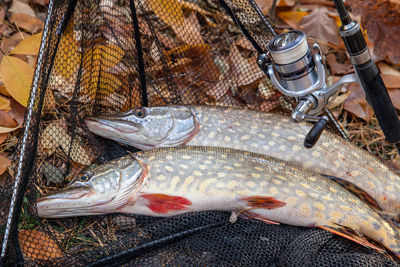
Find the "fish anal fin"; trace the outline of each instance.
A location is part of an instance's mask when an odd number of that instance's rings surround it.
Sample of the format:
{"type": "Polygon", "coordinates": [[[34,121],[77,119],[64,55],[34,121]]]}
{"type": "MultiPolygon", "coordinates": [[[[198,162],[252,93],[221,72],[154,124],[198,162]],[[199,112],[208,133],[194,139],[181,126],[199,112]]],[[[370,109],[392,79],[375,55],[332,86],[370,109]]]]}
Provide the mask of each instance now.
{"type": "Polygon", "coordinates": [[[286,203],[278,200],[272,197],[258,196],[251,196],[249,197],[242,197],[241,200],[244,201],[246,206],[253,209],[257,208],[266,209],[274,209],[282,207],[286,205],[286,203]]]}
{"type": "Polygon", "coordinates": [[[189,206],[193,203],[188,199],[183,197],[164,194],[142,194],[141,197],[145,199],[147,201],[147,205],[149,209],[153,211],[154,213],[158,213],[165,214],[169,212],[184,210],[189,208],[189,206]]]}
{"type": "Polygon", "coordinates": [[[243,211],[245,212],[241,212],[239,216],[242,218],[247,219],[255,219],[265,222],[263,223],[279,225],[281,223],[273,221],[266,218],[261,215],[254,212],[248,211],[243,211]]]}
{"type": "Polygon", "coordinates": [[[345,227],[339,225],[335,226],[324,225],[320,226],[317,226],[322,229],[343,237],[353,241],[359,244],[364,246],[375,250],[381,253],[385,252],[385,250],[381,248],[378,247],[370,242],[363,236],[345,227]]]}

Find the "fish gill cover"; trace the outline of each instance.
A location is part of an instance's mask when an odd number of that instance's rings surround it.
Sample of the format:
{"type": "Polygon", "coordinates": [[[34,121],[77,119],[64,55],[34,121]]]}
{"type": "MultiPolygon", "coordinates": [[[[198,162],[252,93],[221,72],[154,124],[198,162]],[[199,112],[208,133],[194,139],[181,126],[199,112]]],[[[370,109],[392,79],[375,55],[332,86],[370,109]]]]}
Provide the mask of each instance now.
{"type": "MultiPolygon", "coordinates": [[[[84,125],[84,118],[126,111],[134,107],[173,104],[195,104],[224,105],[268,111],[286,102],[274,89],[255,63],[256,52],[229,16],[229,12],[234,12],[262,49],[272,36],[262,28],[247,0],[237,1],[112,0],[94,1],[50,1],[38,66],[33,85],[34,91],[29,102],[25,136],[14,159],[22,159],[20,166],[15,165],[13,174],[20,173],[22,190],[15,202],[15,208],[20,216],[13,220],[5,263],[11,265],[17,263],[51,266],[117,265],[125,263],[134,266],[166,266],[189,265],[216,266],[264,266],[274,264],[278,266],[397,266],[391,258],[323,230],[282,225],[269,225],[259,221],[239,219],[234,223],[229,222],[230,213],[214,211],[185,214],[168,218],[157,218],[141,216],[125,216],[121,214],[60,219],[40,219],[36,212],[36,198],[66,186],[82,170],[101,164],[135,150],[92,135],[84,125]]],[[[1,204],[1,239],[5,229],[7,214],[13,190],[13,180],[9,178],[0,193],[1,204]]]]}

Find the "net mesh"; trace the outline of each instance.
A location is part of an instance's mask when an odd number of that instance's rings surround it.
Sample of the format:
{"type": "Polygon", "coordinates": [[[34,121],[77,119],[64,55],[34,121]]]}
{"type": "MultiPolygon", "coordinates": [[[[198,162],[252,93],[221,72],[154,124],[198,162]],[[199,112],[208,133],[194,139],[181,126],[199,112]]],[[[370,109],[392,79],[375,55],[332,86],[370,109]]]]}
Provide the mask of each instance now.
{"type": "Polygon", "coordinates": [[[85,126],[84,117],[116,113],[143,105],[190,104],[225,105],[269,111],[285,102],[256,64],[256,51],[229,15],[233,12],[255,42],[258,49],[264,50],[272,35],[257,14],[251,1],[241,0],[224,1],[202,0],[175,1],[171,0],[142,0],[62,1],[51,1],[30,103],[25,123],[27,129],[14,156],[14,162],[18,162],[0,192],[0,224],[3,238],[13,187],[13,176],[20,171],[22,190],[15,202],[16,212],[20,216],[12,221],[12,230],[5,264],[23,263],[27,265],[113,266],[126,263],[130,266],[174,266],[178,265],[243,266],[397,266],[396,262],[388,257],[322,230],[281,225],[268,225],[260,221],[238,219],[236,223],[229,223],[229,213],[214,211],[188,214],[167,218],[153,218],[118,214],[50,220],[38,219],[35,206],[37,197],[64,187],[72,178],[83,170],[121,156],[134,149],[92,135],[85,126]]]}

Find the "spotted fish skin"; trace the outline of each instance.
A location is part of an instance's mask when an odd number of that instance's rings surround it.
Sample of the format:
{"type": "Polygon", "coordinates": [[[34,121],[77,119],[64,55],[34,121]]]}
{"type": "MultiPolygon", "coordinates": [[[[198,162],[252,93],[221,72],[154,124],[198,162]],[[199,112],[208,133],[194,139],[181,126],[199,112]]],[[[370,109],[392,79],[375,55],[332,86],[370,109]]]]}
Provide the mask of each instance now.
{"type": "Polygon", "coordinates": [[[55,218],[120,212],[153,216],[171,216],[189,212],[209,210],[242,211],[249,211],[250,217],[299,226],[311,227],[315,226],[336,228],[340,226],[353,229],[377,241],[390,250],[396,255],[400,257],[400,243],[397,230],[379,216],[374,210],[337,184],[326,178],[312,172],[306,171],[280,160],[254,153],[223,148],[201,147],[180,147],[155,149],[126,156],[95,168],[58,193],[43,197],[38,200],[38,213],[40,217],[55,218]]]}
{"type": "Polygon", "coordinates": [[[104,137],[145,150],[156,147],[166,147],[187,145],[194,146],[209,146],[239,149],[262,154],[295,163],[304,168],[323,174],[339,177],[354,184],[368,193],[379,205],[386,212],[400,214],[400,178],[376,157],[333,134],[328,131],[323,132],[317,144],[311,149],[304,148],[302,144],[312,125],[307,123],[295,123],[288,116],[227,107],[207,106],[164,106],[133,109],[127,113],[99,118],[87,118],[86,123],[90,131],[104,137]],[[146,115],[142,119],[136,115],[139,110],[146,115]]]}

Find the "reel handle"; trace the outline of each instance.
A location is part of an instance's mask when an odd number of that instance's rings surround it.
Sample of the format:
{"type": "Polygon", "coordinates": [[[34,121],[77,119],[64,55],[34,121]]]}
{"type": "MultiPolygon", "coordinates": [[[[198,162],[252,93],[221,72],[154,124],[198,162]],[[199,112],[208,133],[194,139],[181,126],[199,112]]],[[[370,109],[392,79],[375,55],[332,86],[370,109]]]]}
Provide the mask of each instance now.
{"type": "Polygon", "coordinates": [[[329,119],[325,116],[322,116],[319,121],[316,123],[314,125],[305,138],[303,143],[304,147],[309,149],[313,147],[316,144],[320,137],[323,131],[327,125],[329,119]]]}

